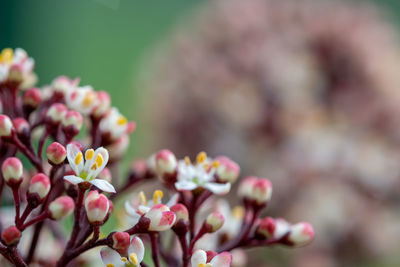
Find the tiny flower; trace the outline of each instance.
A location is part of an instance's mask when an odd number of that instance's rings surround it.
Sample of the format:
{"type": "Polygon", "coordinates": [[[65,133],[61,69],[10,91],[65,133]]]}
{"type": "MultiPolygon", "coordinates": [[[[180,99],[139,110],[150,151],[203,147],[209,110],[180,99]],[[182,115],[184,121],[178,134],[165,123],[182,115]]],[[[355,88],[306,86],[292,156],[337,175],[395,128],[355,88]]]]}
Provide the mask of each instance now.
{"type": "Polygon", "coordinates": [[[39,202],[42,202],[49,192],[50,190],[50,181],[49,177],[48,177],[42,173],[39,173],[32,177],[29,187],[28,192],[28,199],[32,197],[36,197],[39,202]]]}
{"type": "Polygon", "coordinates": [[[76,111],[71,110],[67,111],[62,121],[62,126],[65,128],[70,127],[74,129],[74,131],[79,132],[82,127],[83,121],[82,115],[78,112],[76,111]]]}
{"type": "Polygon", "coordinates": [[[209,214],[206,219],[204,223],[205,227],[208,233],[212,233],[218,231],[223,225],[225,221],[225,219],[223,215],[219,212],[214,212],[210,214],[209,214]]]}
{"type": "Polygon", "coordinates": [[[129,247],[130,243],[130,235],[126,232],[114,232],[112,236],[113,243],[112,246],[113,249],[118,250],[124,251],[125,250],[129,247]]]}
{"type": "Polygon", "coordinates": [[[169,207],[163,204],[157,204],[152,207],[144,216],[145,217],[149,219],[150,219],[150,225],[148,229],[148,230],[153,231],[164,231],[169,229],[174,225],[176,218],[174,212],[170,211],[169,207]]]}
{"type": "Polygon", "coordinates": [[[2,170],[3,178],[5,179],[6,183],[17,183],[17,184],[21,183],[23,179],[22,174],[23,176],[23,166],[21,162],[18,158],[14,157],[9,157],[3,162],[2,166],[2,170]]]}
{"type": "Polygon", "coordinates": [[[103,134],[104,135],[108,135],[111,140],[114,141],[121,137],[122,136],[130,133],[135,129],[135,125],[134,122],[128,122],[128,120],[122,115],[120,113],[117,108],[112,108],[105,116],[101,121],[99,126],[100,130],[103,134]]]}
{"type": "Polygon", "coordinates": [[[104,221],[108,213],[110,207],[108,198],[103,194],[99,194],[97,190],[93,190],[95,191],[90,191],[85,200],[85,206],[87,217],[89,222],[93,224],[102,224],[104,221]]]}
{"type": "Polygon", "coordinates": [[[238,194],[245,199],[249,201],[253,201],[256,205],[263,205],[267,204],[270,200],[272,195],[272,187],[271,182],[267,179],[263,178],[259,178],[251,176],[244,179],[241,183],[238,194]]]}
{"type": "Polygon", "coordinates": [[[6,137],[11,136],[13,128],[13,125],[11,119],[6,115],[0,114],[0,137],[6,137]]]}
{"type": "Polygon", "coordinates": [[[155,155],[155,168],[156,170],[159,175],[169,174],[173,174],[176,170],[177,166],[177,160],[175,156],[171,151],[165,149],[160,151],[155,155]]]}
{"type": "Polygon", "coordinates": [[[15,226],[10,226],[1,233],[1,237],[5,244],[9,246],[10,245],[12,245],[18,243],[20,239],[22,234],[20,230],[15,226]]]}
{"type": "Polygon", "coordinates": [[[231,208],[229,205],[228,201],[224,200],[225,199],[221,199],[217,201],[215,206],[215,210],[220,212],[223,216],[225,219],[225,221],[222,227],[219,231],[220,234],[224,235],[228,238],[231,239],[237,236],[241,228],[245,212],[244,208],[242,206],[238,206],[231,208]]]}
{"type": "Polygon", "coordinates": [[[30,126],[28,122],[23,118],[16,118],[12,120],[13,125],[14,129],[15,129],[17,134],[22,135],[28,135],[30,130],[30,126]]]}
{"type": "Polygon", "coordinates": [[[50,217],[54,220],[59,220],[71,214],[74,209],[75,206],[74,201],[71,197],[67,196],[61,196],[56,199],[50,203],[49,207],[50,217]]]}
{"type": "Polygon", "coordinates": [[[71,79],[69,77],[63,76],[59,76],[52,81],[51,87],[52,87],[54,91],[62,93],[65,97],[69,95],[74,89],[76,89],[80,81],[80,79],[79,78],[71,79]]]}
{"type": "Polygon", "coordinates": [[[207,253],[203,250],[198,250],[193,253],[191,260],[192,267],[230,267],[232,260],[232,255],[228,252],[223,252],[219,254],[218,254],[211,259],[211,261],[208,261],[207,257],[207,253]]]}
{"type": "Polygon", "coordinates": [[[262,219],[256,230],[256,233],[266,238],[280,239],[287,235],[291,229],[291,225],[285,220],[280,218],[276,219],[269,217],[262,219]]]}
{"type": "Polygon", "coordinates": [[[36,76],[33,72],[34,64],[34,60],[28,57],[27,53],[21,48],[17,48],[14,50],[10,48],[6,48],[1,51],[0,56],[0,83],[7,81],[16,82],[21,84],[21,87],[26,88],[32,85],[36,81],[36,76]]]}
{"type": "Polygon", "coordinates": [[[64,162],[67,155],[67,152],[64,146],[57,142],[53,142],[53,143],[49,145],[46,151],[47,159],[48,157],[49,162],[53,164],[58,165],[64,162]]]}
{"type": "Polygon", "coordinates": [[[42,100],[41,94],[38,88],[30,88],[24,93],[23,98],[23,104],[24,106],[28,106],[34,108],[38,107],[42,100]]]}
{"type": "Polygon", "coordinates": [[[288,241],[292,243],[295,246],[303,246],[309,244],[314,238],[314,231],[312,226],[308,223],[304,222],[300,222],[291,226],[289,235],[288,236],[288,241]]]}
{"type": "Polygon", "coordinates": [[[97,92],[97,96],[98,102],[97,100],[97,105],[94,109],[92,113],[95,117],[99,118],[104,115],[108,111],[110,107],[111,101],[110,97],[108,93],[104,91],[99,91],[97,92]]]}
{"type": "Polygon", "coordinates": [[[100,252],[102,260],[105,266],[110,267],[139,267],[141,262],[143,261],[145,249],[142,241],[138,236],[133,236],[132,240],[128,248],[126,257],[121,255],[116,251],[108,247],[102,248],[101,252],[100,252]]]}
{"type": "Polygon", "coordinates": [[[82,86],[84,87],[79,87],[71,91],[68,95],[66,101],[68,107],[79,112],[84,115],[88,115],[93,111],[96,106],[98,102],[96,95],[96,93],[91,86],[82,86]]]}
{"type": "Polygon", "coordinates": [[[184,222],[188,222],[189,218],[189,214],[187,208],[182,204],[179,203],[174,205],[169,209],[174,212],[176,216],[176,221],[175,223],[179,222],[181,220],[184,222]]]}
{"type": "Polygon", "coordinates": [[[71,143],[67,145],[67,156],[70,166],[75,173],[75,175],[68,175],[63,178],[73,184],[78,184],[86,182],[90,183],[94,185],[99,189],[105,192],[115,193],[115,189],[110,183],[105,180],[100,179],[96,179],[96,178],[104,168],[108,161],[109,156],[107,150],[101,147],[95,150],[91,149],[86,150],[85,155],[85,159],[84,161],[83,154],[75,143],[71,143]]]}
{"type": "Polygon", "coordinates": [[[203,188],[208,190],[215,194],[222,195],[227,193],[230,191],[231,185],[229,182],[225,183],[217,183],[214,175],[219,164],[216,160],[211,165],[208,161],[207,156],[204,152],[198,153],[196,164],[192,164],[188,157],[183,160],[179,161],[177,171],[177,181],[175,184],[176,189],[180,191],[188,190],[189,191],[194,190],[198,188],[203,188]]]}
{"type": "Polygon", "coordinates": [[[240,173],[240,169],[239,165],[227,157],[225,156],[220,156],[215,159],[219,162],[219,165],[216,170],[216,176],[217,174],[219,180],[223,182],[225,182],[234,183],[238,178],[240,173]]]}
{"type": "Polygon", "coordinates": [[[65,116],[68,110],[66,106],[65,105],[60,103],[58,103],[51,105],[46,114],[46,116],[51,122],[56,123],[61,123],[65,116]]]}

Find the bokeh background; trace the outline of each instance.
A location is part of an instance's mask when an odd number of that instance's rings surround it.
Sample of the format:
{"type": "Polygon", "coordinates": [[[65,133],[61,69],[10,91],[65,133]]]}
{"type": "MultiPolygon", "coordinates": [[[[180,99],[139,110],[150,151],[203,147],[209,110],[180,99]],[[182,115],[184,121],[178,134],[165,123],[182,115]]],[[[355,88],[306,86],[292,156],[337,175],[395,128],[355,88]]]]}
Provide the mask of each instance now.
{"type": "MultiPolygon", "coordinates": [[[[337,61],[331,61],[339,76],[334,79],[347,82],[342,88],[355,88],[354,93],[332,93],[327,102],[314,104],[312,110],[300,109],[313,114],[307,123],[300,123],[284,112],[274,110],[276,117],[286,123],[271,123],[270,118],[267,126],[284,124],[285,128],[271,129],[262,125],[254,132],[246,131],[252,123],[254,109],[249,108],[250,119],[233,116],[232,121],[215,130],[216,119],[225,114],[227,108],[215,109],[219,101],[211,102],[206,90],[218,87],[210,93],[223,99],[230,96],[230,88],[219,78],[227,73],[211,68],[220,65],[208,45],[222,42],[228,47],[240,44],[239,34],[251,30],[264,32],[263,19],[231,17],[230,4],[214,5],[215,1],[175,0],[166,1],[112,0],[83,0],[59,1],[43,0],[38,1],[3,1],[0,11],[0,47],[23,47],[35,60],[40,85],[48,84],[55,76],[64,75],[81,78],[83,84],[89,84],[98,90],[107,90],[122,113],[137,122],[138,127],[132,138],[130,150],[126,162],[164,146],[175,149],[181,157],[185,153],[192,155],[201,149],[227,153],[244,167],[245,174],[269,175],[275,184],[276,200],[270,211],[275,215],[284,215],[294,220],[303,219],[316,223],[317,239],[313,246],[295,251],[277,248],[267,252],[258,250],[252,254],[250,266],[399,266],[400,234],[400,207],[399,178],[400,167],[395,159],[400,157],[399,110],[386,103],[387,98],[396,100],[400,74],[399,45],[400,2],[395,0],[354,1],[358,6],[348,5],[335,0],[328,1],[339,5],[314,15],[313,1],[304,1],[304,10],[299,12],[308,18],[317,17],[310,24],[335,26],[337,22],[348,21],[355,23],[337,25],[334,40],[339,48],[359,42],[360,50],[366,48],[367,54],[353,52],[337,61]],[[223,138],[203,134],[196,138],[178,139],[187,136],[188,128],[198,132],[205,131],[202,122],[223,138]],[[290,140],[293,147],[269,145],[278,140],[290,140]],[[196,79],[185,85],[185,79],[191,71],[199,71],[196,79]],[[331,157],[343,157],[348,164],[336,166],[331,157]],[[273,165],[292,171],[287,174],[265,167],[273,165]],[[367,64],[375,63],[378,71],[367,73],[367,64]],[[292,125],[302,124],[301,132],[287,126],[288,121],[292,125]],[[344,157],[350,154],[360,159],[353,162],[344,157]],[[210,60],[210,64],[198,65],[202,58],[210,60]],[[342,7],[346,10],[345,20],[339,14],[342,7]],[[316,15],[325,13],[328,23],[316,15]],[[308,149],[307,144],[313,147],[310,153],[301,154],[308,149]],[[372,86],[370,80],[380,82],[380,86],[372,86]],[[283,153],[286,161],[276,161],[283,153]],[[289,158],[287,152],[299,153],[289,158]],[[246,21],[233,27],[236,21],[246,21]],[[390,178],[380,180],[382,174],[390,178]],[[352,62],[362,62],[354,67],[352,62]],[[232,135],[233,128],[239,136],[232,135]]],[[[260,81],[243,71],[246,82],[234,90],[236,96],[242,94],[249,107],[275,104],[255,101],[261,99],[271,100],[271,88],[284,88],[299,87],[297,78],[284,75],[305,74],[289,68],[308,68],[314,80],[326,82],[326,71],[319,64],[316,71],[298,55],[292,45],[305,40],[291,19],[285,17],[287,7],[279,6],[284,18],[277,19],[279,26],[267,25],[264,30],[272,33],[274,42],[264,41],[276,50],[269,51],[278,57],[266,60],[265,71],[273,74],[267,97],[251,90],[259,87],[247,84],[260,81]],[[281,37],[288,50],[279,46],[281,37]]],[[[251,52],[248,56],[258,58],[258,43],[243,39],[243,52],[251,52]]],[[[305,93],[301,92],[292,97],[306,102],[314,99],[307,86],[319,87],[304,80],[305,93]]],[[[221,61],[236,59],[241,53],[232,49],[231,53],[219,55],[221,61]]],[[[279,97],[290,99],[294,91],[289,90],[279,97]]],[[[266,0],[272,10],[276,6],[273,1],[266,0]]],[[[315,57],[314,53],[307,50],[306,57],[315,57]]]]}

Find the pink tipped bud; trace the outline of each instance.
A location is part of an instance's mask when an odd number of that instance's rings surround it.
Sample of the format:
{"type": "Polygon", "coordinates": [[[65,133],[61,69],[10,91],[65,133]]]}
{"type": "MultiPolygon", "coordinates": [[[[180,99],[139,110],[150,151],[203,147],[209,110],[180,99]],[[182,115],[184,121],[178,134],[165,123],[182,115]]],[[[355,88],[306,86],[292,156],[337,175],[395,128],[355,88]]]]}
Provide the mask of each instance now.
{"type": "Polygon", "coordinates": [[[11,136],[12,131],[13,129],[13,125],[9,117],[5,115],[1,114],[0,115],[0,137],[4,137],[11,136]]]}
{"type": "Polygon", "coordinates": [[[157,173],[161,175],[168,174],[172,174],[175,172],[177,165],[177,160],[175,156],[171,151],[165,149],[158,152],[155,157],[155,166],[157,173]]]}
{"type": "Polygon", "coordinates": [[[130,134],[136,130],[136,122],[132,121],[130,121],[130,123],[129,121],[127,125],[126,134],[130,135],[128,134],[130,134]]]}
{"type": "Polygon", "coordinates": [[[188,222],[189,218],[188,211],[185,205],[179,203],[174,205],[169,209],[176,214],[176,219],[175,223],[179,222],[181,220],[184,222],[188,222]]]}
{"type": "Polygon", "coordinates": [[[49,177],[42,173],[39,173],[32,177],[29,187],[28,192],[28,198],[33,197],[37,198],[38,202],[42,202],[49,192],[51,186],[49,177]]]}
{"type": "Polygon", "coordinates": [[[46,117],[51,121],[55,123],[59,123],[63,120],[68,109],[67,108],[64,104],[56,103],[57,104],[53,104],[48,110],[46,114],[46,117]]]}
{"type": "Polygon", "coordinates": [[[149,212],[146,213],[144,217],[150,219],[150,223],[149,228],[148,230],[153,231],[164,231],[169,229],[174,225],[176,218],[175,213],[171,211],[170,210],[168,206],[161,204],[157,204],[152,207],[149,212]]]}
{"type": "Polygon", "coordinates": [[[240,184],[238,192],[238,195],[243,198],[250,198],[252,197],[253,189],[254,185],[257,180],[257,177],[253,176],[250,176],[243,179],[240,184]]]}
{"type": "Polygon", "coordinates": [[[100,117],[104,115],[108,111],[110,107],[111,101],[110,97],[108,93],[104,91],[98,91],[97,94],[97,98],[98,100],[97,105],[94,109],[92,113],[95,117],[100,117]]]}
{"type": "Polygon", "coordinates": [[[125,250],[129,247],[130,243],[130,235],[126,232],[115,232],[112,236],[113,243],[111,247],[117,250],[125,250]]]}
{"type": "Polygon", "coordinates": [[[219,212],[214,212],[210,214],[209,214],[206,219],[204,223],[206,228],[207,232],[212,233],[217,231],[223,226],[225,219],[223,215],[219,212]]]}
{"type": "Polygon", "coordinates": [[[271,182],[267,179],[263,178],[259,178],[252,176],[246,178],[242,181],[238,191],[239,196],[249,201],[251,201],[258,205],[263,205],[267,204],[270,200],[272,195],[272,187],[271,182]]]}
{"type": "Polygon", "coordinates": [[[37,88],[31,88],[26,91],[23,96],[23,105],[28,106],[34,108],[38,107],[41,102],[42,98],[40,92],[37,88]]]}
{"type": "Polygon", "coordinates": [[[288,237],[288,241],[290,241],[293,245],[294,246],[303,246],[309,244],[314,238],[314,231],[312,226],[308,223],[304,222],[301,222],[291,226],[290,232],[288,237]]]}
{"type": "Polygon", "coordinates": [[[108,213],[110,206],[108,198],[103,194],[99,194],[98,191],[95,190],[90,192],[87,196],[85,200],[85,207],[87,215],[88,221],[93,224],[100,224],[104,223],[104,221],[108,213]]]}
{"type": "Polygon", "coordinates": [[[18,134],[24,134],[29,133],[30,127],[29,123],[23,118],[15,118],[12,122],[14,128],[18,134]]]}
{"type": "Polygon", "coordinates": [[[2,165],[2,173],[5,180],[7,184],[12,183],[21,183],[23,179],[22,174],[23,176],[23,166],[21,162],[18,158],[14,157],[10,157],[5,160],[2,165]]]}
{"type": "Polygon", "coordinates": [[[5,244],[9,246],[10,245],[16,244],[18,243],[20,239],[22,234],[20,230],[15,226],[10,226],[2,232],[1,237],[5,244]]]}
{"type": "Polygon", "coordinates": [[[215,159],[219,162],[219,164],[216,173],[220,181],[224,182],[235,183],[238,178],[240,173],[240,169],[239,165],[227,157],[223,156],[220,156],[215,159]]]}
{"type": "Polygon", "coordinates": [[[99,179],[102,179],[108,181],[110,184],[112,180],[112,176],[111,173],[108,168],[104,168],[100,173],[98,176],[99,179]]]}
{"type": "Polygon", "coordinates": [[[64,146],[57,142],[53,142],[53,143],[49,145],[46,151],[46,154],[48,159],[50,163],[57,165],[63,163],[67,155],[67,152],[64,146]]]}
{"type": "Polygon", "coordinates": [[[268,238],[279,239],[285,236],[290,230],[290,224],[283,219],[277,218],[279,219],[274,219],[270,217],[267,217],[262,220],[257,228],[256,233],[259,235],[263,236],[264,238],[268,238]]]}
{"type": "Polygon", "coordinates": [[[54,220],[58,220],[63,218],[71,214],[74,209],[75,206],[74,201],[71,197],[67,196],[61,196],[56,199],[50,203],[49,207],[50,217],[54,220]]]}
{"type": "Polygon", "coordinates": [[[72,127],[74,130],[79,132],[81,129],[83,124],[83,120],[82,116],[79,112],[71,110],[68,110],[63,118],[62,123],[62,124],[64,128],[68,127],[72,127]]]}

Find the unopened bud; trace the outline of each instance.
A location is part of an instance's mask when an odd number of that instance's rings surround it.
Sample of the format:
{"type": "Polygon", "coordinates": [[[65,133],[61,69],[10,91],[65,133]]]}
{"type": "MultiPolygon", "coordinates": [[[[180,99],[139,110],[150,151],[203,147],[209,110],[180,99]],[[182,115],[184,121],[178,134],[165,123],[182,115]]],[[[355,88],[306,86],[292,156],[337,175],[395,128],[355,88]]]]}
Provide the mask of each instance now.
{"type": "Polygon", "coordinates": [[[26,91],[23,96],[23,104],[24,106],[28,106],[34,108],[38,107],[42,99],[40,92],[37,88],[31,88],[26,91]]]}
{"type": "Polygon", "coordinates": [[[225,220],[223,215],[219,212],[214,212],[210,214],[209,214],[206,219],[204,223],[206,228],[207,232],[212,233],[218,231],[223,225],[225,220]]]}
{"type": "Polygon", "coordinates": [[[64,118],[66,113],[68,109],[67,108],[64,104],[56,103],[57,104],[53,104],[48,110],[46,114],[46,116],[51,122],[56,123],[61,123],[64,118]]]}
{"type": "Polygon", "coordinates": [[[308,223],[304,222],[301,222],[291,226],[290,232],[288,236],[288,241],[292,243],[294,247],[295,246],[303,246],[309,244],[314,238],[314,231],[312,226],[308,223]]]}
{"type": "Polygon", "coordinates": [[[28,122],[23,118],[16,118],[12,121],[15,131],[16,129],[17,134],[22,135],[28,135],[30,130],[30,126],[28,122]]]}
{"type": "Polygon", "coordinates": [[[270,200],[272,195],[272,186],[271,182],[267,179],[263,178],[259,178],[252,176],[246,178],[241,182],[238,193],[240,197],[244,198],[244,199],[252,202],[257,205],[263,205],[267,204],[270,200]]]}
{"type": "Polygon", "coordinates": [[[223,156],[220,156],[215,159],[219,164],[216,170],[216,173],[220,181],[224,182],[235,183],[238,178],[240,173],[240,169],[239,165],[227,157],[223,156]]]}
{"type": "Polygon", "coordinates": [[[270,218],[272,217],[269,217],[262,219],[256,230],[256,234],[265,238],[281,239],[283,237],[290,231],[290,227],[291,227],[289,223],[283,219],[277,218],[279,219],[270,218]]]}
{"type": "Polygon", "coordinates": [[[5,244],[9,246],[9,245],[13,245],[18,243],[20,239],[22,234],[20,230],[15,226],[10,226],[2,232],[1,237],[5,244]]]}
{"type": "Polygon", "coordinates": [[[175,213],[171,211],[170,211],[169,207],[163,204],[157,204],[152,207],[149,212],[148,212],[143,216],[146,218],[150,219],[150,223],[149,228],[148,230],[153,231],[163,231],[168,230],[174,225],[176,218],[175,213]]]}
{"type": "Polygon", "coordinates": [[[85,207],[87,215],[88,221],[93,224],[100,224],[104,223],[104,221],[107,215],[110,207],[108,199],[104,194],[100,194],[95,190],[90,192],[87,196],[85,200],[85,207]]]}
{"type": "Polygon", "coordinates": [[[49,207],[50,217],[54,220],[58,220],[63,218],[71,214],[74,209],[75,206],[74,201],[71,197],[67,196],[61,196],[56,199],[50,203],[49,207]]]}
{"type": "Polygon", "coordinates": [[[114,234],[113,232],[112,239],[113,241],[112,248],[116,250],[125,250],[129,247],[130,243],[130,235],[126,232],[115,232],[114,234]]]}
{"type": "Polygon", "coordinates": [[[79,112],[71,110],[69,110],[69,112],[68,110],[63,118],[62,123],[62,124],[64,128],[71,127],[76,131],[79,132],[81,129],[83,124],[83,120],[82,116],[79,112]]]}
{"type": "Polygon", "coordinates": [[[67,155],[67,152],[64,146],[57,142],[53,142],[53,143],[49,145],[46,151],[47,159],[48,157],[49,162],[53,164],[58,165],[64,162],[67,155]]]}
{"type": "Polygon", "coordinates": [[[29,187],[28,192],[28,201],[32,199],[36,199],[39,203],[43,201],[49,192],[51,186],[49,177],[42,173],[39,173],[32,177],[29,187]]]}
{"type": "Polygon", "coordinates": [[[21,162],[18,158],[14,157],[10,157],[5,160],[2,165],[2,173],[5,180],[7,184],[14,183],[19,185],[22,181],[23,179],[22,174],[23,176],[23,166],[21,162]]]}
{"type": "Polygon", "coordinates": [[[95,117],[99,117],[98,118],[102,116],[108,111],[110,107],[111,101],[110,97],[108,93],[104,91],[98,91],[97,93],[97,97],[98,101],[97,105],[94,109],[92,113],[95,117]]]}
{"type": "Polygon", "coordinates": [[[169,209],[176,214],[176,219],[175,223],[176,223],[182,220],[184,222],[188,222],[189,218],[189,216],[187,208],[182,204],[179,203],[174,205],[169,209]]]}
{"type": "Polygon", "coordinates": [[[161,175],[168,174],[172,174],[175,172],[177,165],[177,160],[175,156],[171,151],[165,149],[158,152],[155,157],[155,166],[157,173],[161,175]]]}
{"type": "Polygon", "coordinates": [[[12,131],[13,127],[13,125],[10,118],[8,116],[1,114],[0,115],[0,137],[4,137],[11,136],[12,131]]]}

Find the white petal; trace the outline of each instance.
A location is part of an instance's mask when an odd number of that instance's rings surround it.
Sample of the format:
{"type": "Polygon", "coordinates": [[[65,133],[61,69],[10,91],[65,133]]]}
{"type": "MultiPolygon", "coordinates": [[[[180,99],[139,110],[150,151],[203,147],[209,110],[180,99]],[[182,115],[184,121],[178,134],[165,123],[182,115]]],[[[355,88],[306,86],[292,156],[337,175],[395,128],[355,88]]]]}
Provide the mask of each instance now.
{"type": "Polygon", "coordinates": [[[186,181],[182,180],[175,183],[175,188],[179,191],[188,190],[190,191],[196,189],[198,187],[195,183],[190,181],[186,181]]]}
{"type": "Polygon", "coordinates": [[[77,166],[75,163],[75,159],[79,152],[81,152],[79,148],[74,144],[72,143],[67,145],[67,156],[69,164],[77,176],[78,175],[79,175],[83,169],[84,167],[84,162],[83,157],[81,161],[77,166]]]}
{"type": "Polygon", "coordinates": [[[91,183],[97,187],[99,189],[105,192],[110,193],[116,193],[115,189],[112,184],[111,185],[108,181],[100,179],[95,179],[90,181],[90,183],[91,183]]]}
{"type": "Polygon", "coordinates": [[[221,184],[217,183],[206,183],[204,187],[213,193],[218,195],[222,195],[226,194],[230,191],[231,185],[230,183],[221,184]]]}
{"type": "Polygon", "coordinates": [[[217,255],[212,259],[210,263],[212,267],[230,267],[232,260],[232,255],[228,252],[223,252],[217,255]]]}
{"type": "Polygon", "coordinates": [[[112,264],[116,267],[124,267],[125,265],[125,264],[121,259],[121,257],[119,253],[112,249],[108,247],[103,247],[100,252],[103,263],[107,266],[107,264],[112,264]]]}
{"type": "Polygon", "coordinates": [[[179,194],[177,193],[175,194],[174,194],[166,204],[169,208],[170,207],[174,205],[178,202],[179,198],[179,194]]]}
{"type": "Polygon", "coordinates": [[[139,263],[142,262],[142,261],[144,257],[145,249],[144,245],[142,241],[139,237],[135,236],[133,236],[130,246],[128,248],[128,255],[132,253],[135,253],[137,257],[137,259],[139,263]]]}
{"type": "Polygon", "coordinates": [[[137,212],[136,210],[129,201],[126,201],[125,204],[125,209],[128,214],[128,215],[132,215],[132,216],[138,213],[137,212]]]}
{"type": "Polygon", "coordinates": [[[202,263],[206,264],[207,259],[207,255],[205,251],[203,250],[198,250],[196,251],[195,251],[191,258],[191,262],[192,266],[196,267],[200,264],[202,263]]]}
{"type": "Polygon", "coordinates": [[[71,183],[72,184],[78,184],[82,182],[83,182],[85,181],[81,178],[73,175],[67,175],[69,176],[64,176],[64,180],[65,180],[71,183]]]}

